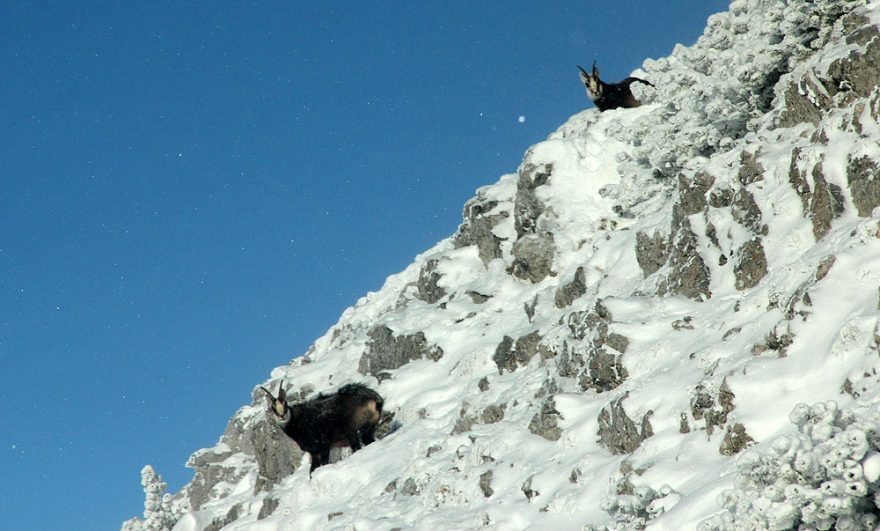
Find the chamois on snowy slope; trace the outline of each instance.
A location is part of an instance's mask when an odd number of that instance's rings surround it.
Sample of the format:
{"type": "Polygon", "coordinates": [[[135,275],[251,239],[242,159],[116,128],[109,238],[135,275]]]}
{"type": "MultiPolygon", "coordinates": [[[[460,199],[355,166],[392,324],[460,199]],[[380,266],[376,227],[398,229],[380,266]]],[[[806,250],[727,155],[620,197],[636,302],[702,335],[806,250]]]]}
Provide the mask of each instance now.
{"type": "Polygon", "coordinates": [[[632,108],[640,106],[640,102],[634,97],[629,86],[634,82],[643,83],[653,87],[652,83],[636,77],[629,77],[618,83],[606,83],[600,80],[599,73],[594,60],[591,73],[587,73],[580,65],[580,79],[584,83],[588,97],[593,101],[597,108],[602,111],[618,108],[632,108]]]}
{"type": "Polygon", "coordinates": [[[363,384],[356,383],[343,386],[335,393],[328,395],[320,395],[314,399],[294,404],[288,404],[282,381],[279,385],[278,397],[273,396],[265,387],[260,388],[265,392],[271,415],[277,425],[304,451],[309,453],[311,457],[310,474],[319,466],[329,463],[330,448],[350,446],[353,452],[375,441],[375,431],[381,417],[384,400],[379,394],[363,384]]]}

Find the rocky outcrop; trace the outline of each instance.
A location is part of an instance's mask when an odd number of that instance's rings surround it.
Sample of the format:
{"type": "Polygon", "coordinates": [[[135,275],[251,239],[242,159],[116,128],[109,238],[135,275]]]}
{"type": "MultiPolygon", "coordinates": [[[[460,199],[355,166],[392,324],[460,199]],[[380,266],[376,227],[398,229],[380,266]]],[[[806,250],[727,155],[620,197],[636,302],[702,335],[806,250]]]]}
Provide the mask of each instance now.
{"type": "Polygon", "coordinates": [[[553,260],[556,252],[553,233],[543,232],[539,234],[526,234],[514,243],[512,251],[514,258],[513,262],[508,269],[510,273],[519,278],[537,284],[552,274],[553,260]]]}
{"type": "Polygon", "coordinates": [[[499,210],[497,201],[487,199],[484,195],[478,192],[477,196],[466,203],[463,212],[463,221],[453,239],[454,247],[459,248],[473,245],[477,247],[479,256],[484,265],[488,265],[492,260],[502,257],[501,244],[503,240],[492,231],[498,224],[509,218],[509,213],[503,210],[499,210]]]}
{"type": "Polygon", "coordinates": [[[424,333],[420,332],[410,335],[395,336],[393,331],[385,325],[373,327],[369,334],[368,350],[362,355],[359,363],[358,370],[361,374],[368,374],[376,376],[385,371],[397,369],[414,360],[426,358],[437,362],[443,355],[443,351],[440,347],[429,345],[425,337],[424,333]]]}
{"type": "Polygon", "coordinates": [[[602,409],[598,418],[599,427],[598,434],[600,444],[614,454],[628,454],[634,452],[641,444],[645,440],[653,435],[653,430],[649,418],[654,412],[648,411],[643,416],[638,426],[627,414],[621,403],[628,396],[626,395],[614,400],[607,406],[602,409]]]}
{"type": "Polygon", "coordinates": [[[447,293],[445,289],[438,284],[442,276],[437,270],[439,259],[431,259],[426,261],[420,271],[419,278],[417,283],[418,295],[420,299],[430,304],[434,304],[444,297],[447,293]]]}

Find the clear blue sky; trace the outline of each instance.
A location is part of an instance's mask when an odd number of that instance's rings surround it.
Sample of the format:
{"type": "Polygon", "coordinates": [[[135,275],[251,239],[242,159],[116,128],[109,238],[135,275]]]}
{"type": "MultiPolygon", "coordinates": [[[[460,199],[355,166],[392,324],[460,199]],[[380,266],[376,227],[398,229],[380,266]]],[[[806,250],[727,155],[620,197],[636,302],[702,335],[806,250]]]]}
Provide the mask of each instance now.
{"type": "Polygon", "coordinates": [[[462,206],[475,189],[515,170],[526,147],[545,138],[569,116],[591,106],[578,79],[576,65],[598,60],[605,79],[620,80],[646,58],[669,55],[675,43],[692,44],[702,31],[707,15],[727,8],[723,1],[393,2],[75,2],[49,1],[0,4],[0,530],[116,530],[124,519],[142,514],[141,467],[150,462],[176,492],[193,474],[183,466],[191,452],[216,443],[229,418],[273,368],[301,354],[334,323],[342,311],[458,226],[462,206]]]}

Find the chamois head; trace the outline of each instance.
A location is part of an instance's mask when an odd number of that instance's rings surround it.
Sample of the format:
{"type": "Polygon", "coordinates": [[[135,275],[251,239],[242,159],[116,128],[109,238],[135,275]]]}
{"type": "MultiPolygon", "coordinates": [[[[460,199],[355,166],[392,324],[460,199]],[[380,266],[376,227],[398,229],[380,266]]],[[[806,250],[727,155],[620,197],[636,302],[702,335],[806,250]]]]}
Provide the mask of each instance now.
{"type": "Polygon", "coordinates": [[[594,60],[592,67],[592,72],[588,73],[579,64],[578,66],[580,73],[580,78],[586,89],[591,100],[595,101],[602,96],[603,88],[603,84],[600,79],[599,71],[594,60]]]}
{"type": "Polygon", "coordinates": [[[283,388],[283,379],[279,384],[278,397],[274,397],[271,392],[264,387],[259,387],[266,393],[266,399],[270,410],[275,416],[277,420],[282,420],[289,415],[289,407],[286,401],[286,394],[283,388]]]}

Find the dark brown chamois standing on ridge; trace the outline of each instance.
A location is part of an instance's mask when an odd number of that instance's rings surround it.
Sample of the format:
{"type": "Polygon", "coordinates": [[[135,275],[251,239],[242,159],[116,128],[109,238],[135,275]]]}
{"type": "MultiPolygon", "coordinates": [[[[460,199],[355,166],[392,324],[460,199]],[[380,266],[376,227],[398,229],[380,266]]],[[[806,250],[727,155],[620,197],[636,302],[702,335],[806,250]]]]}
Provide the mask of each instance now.
{"type": "Polygon", "coordinates": [[[282,381],[279,385],[278,397],[274,397],[267,389],[260,387],[266,394],[271,416],[286,435],[293,439],[302,450],[309,453],[311,457],[310,474],[318,467],[328,463],[331,448],[349,446],[353,452],[375,441],[375,431],[381,417],[384,400],[379,394],[363,384],[356,383],[343,386],[335,393],[328,395],[320,395],[314,399],[294,404],[288,404],[282,381]]]}
{"type": "Polygon", "coordinates": [[[599,73],[594,60],[591,73],[587,73],[580,65],[580,79],[584,83],[588,97],[593,101],[597,108],[602,111],[618,108],[632,108],[640,106],[640,101],[635,98],[631,91],[630,86],[633,82],[643,83],[653,87],[652,83],[636,77],[629,77],[618,83],[606,83],[600,80],[599,73]]]}

